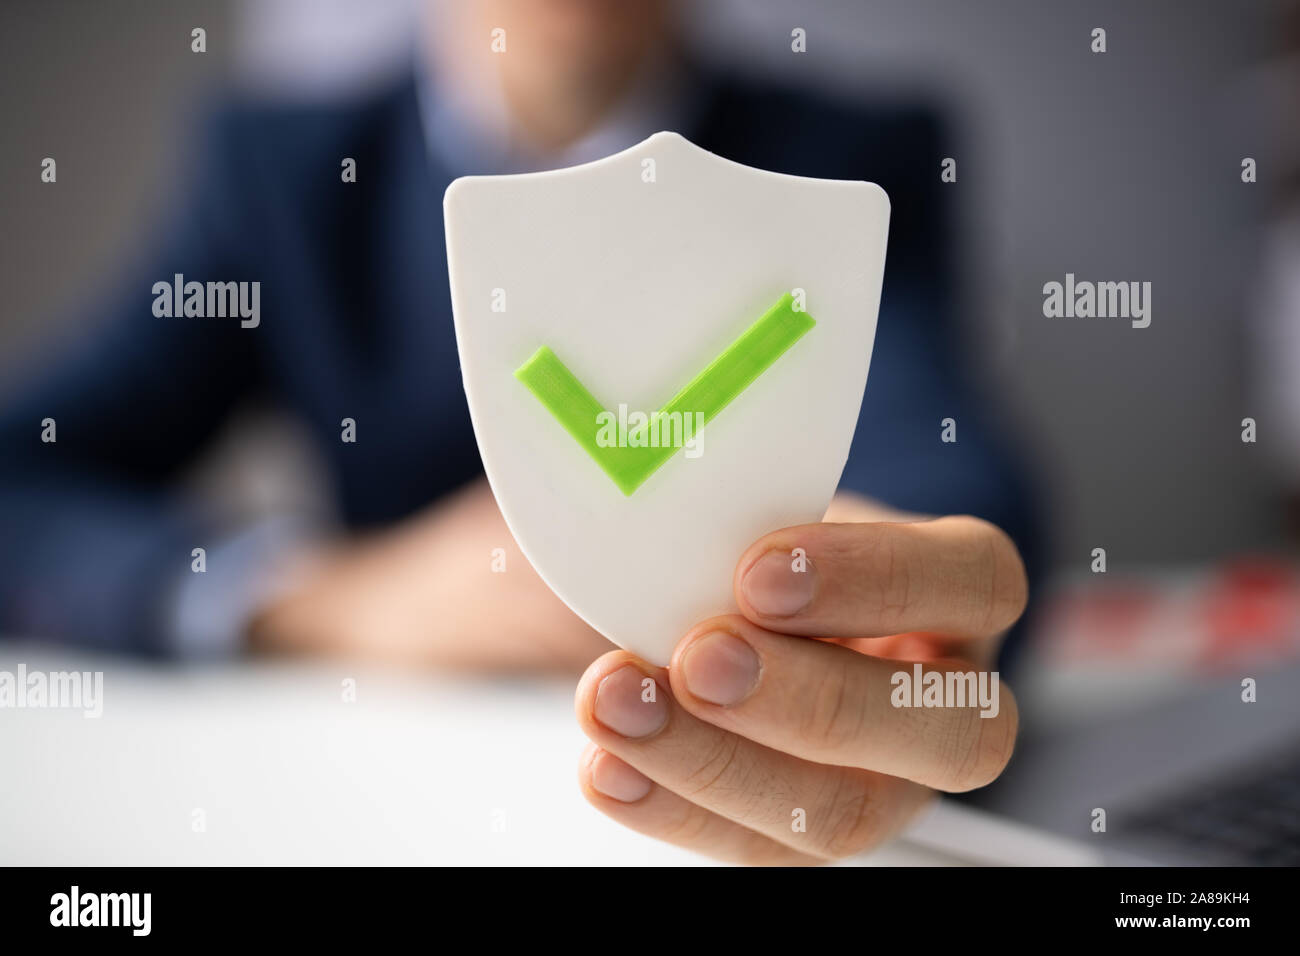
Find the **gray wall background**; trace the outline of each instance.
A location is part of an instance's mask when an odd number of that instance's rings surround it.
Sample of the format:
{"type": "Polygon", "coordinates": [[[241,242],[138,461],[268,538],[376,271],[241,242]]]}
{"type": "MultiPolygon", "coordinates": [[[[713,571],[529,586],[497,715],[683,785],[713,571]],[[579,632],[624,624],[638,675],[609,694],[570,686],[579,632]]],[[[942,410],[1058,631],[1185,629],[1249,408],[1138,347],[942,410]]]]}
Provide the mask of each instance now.
{"type": "MultiPolygon", "coordinates": [[[[958,169],[973,298],[968,320],[973,364],[1019,426],[1039,462],[1052,501],[1058,562],[1084,568],[1091,547],[1106,546],[1112,570],[1156,562],[1202,560],[1279,541],[1277,508],[1254,447],[1239,442],[1240,418],[1250,415],[1244,337],[1250,302],[1253,226],[1266,206],[1266,185],[1243,186],[1239,159],[1263,152],[1270,124],[1244,82],[1268,50],[1282,4],[1268,0],[1045,3],[1040,0],[828,0],[800,3],[708,0],[683,5],[691,42],[719,61],[855,96],[935,94],[952,104],[963,134],[958,169]],[[1041,315],[1041,285],[1070,271],[1082,279],[1152,281],[1153,325],[1139,331],[1118,320],[1048,320],[1041,315]],[[1092,55],[1088,36],[1095,25],[1107,28],[1109,53],[1092,55]],[[790,29],[808,30],[808,54],[790,53],[790,29]]],[[[317,0],[46,2],[9,0],[0,16],[0,103],[3,107],[0,372],[23,360],[34,337],[76,334],[75,307],[120,266],[175,182],[179,132],[198,92],[223,82],[320,96],[375,80],[391,70],[410,42],[410,0],[317,0]],[[43,156],[59,160],[57,188],[38,182],[43,156]],[[201,24],[208,32],[208,54],[191,54],[189,30],[201,24]]]]}

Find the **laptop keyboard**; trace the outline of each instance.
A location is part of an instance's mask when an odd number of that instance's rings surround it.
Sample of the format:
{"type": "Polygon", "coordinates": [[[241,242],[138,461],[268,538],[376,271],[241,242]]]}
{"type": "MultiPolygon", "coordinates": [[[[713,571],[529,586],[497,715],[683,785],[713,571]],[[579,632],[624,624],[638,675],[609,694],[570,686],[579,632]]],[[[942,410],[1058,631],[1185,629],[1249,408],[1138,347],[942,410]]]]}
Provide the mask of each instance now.
{"type": "Polygon", "coordinates": [[[1292,749],[1251,765],[1243,771],[1218,778],[1199,788],[1147,806],[1125,821],[1124,829],[1135,838],[1178,843],[1187,850],[1248,865],[1281,866],[1300,866],[1300,749],[1292,749]]]}

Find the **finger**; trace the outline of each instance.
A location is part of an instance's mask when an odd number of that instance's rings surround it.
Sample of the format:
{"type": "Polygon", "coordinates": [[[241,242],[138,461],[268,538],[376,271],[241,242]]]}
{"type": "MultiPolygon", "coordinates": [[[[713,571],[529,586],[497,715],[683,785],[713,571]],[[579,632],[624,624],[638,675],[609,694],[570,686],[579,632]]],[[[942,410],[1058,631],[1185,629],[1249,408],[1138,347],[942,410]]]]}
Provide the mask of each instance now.
{"type": "Polygon", "coordinates": [[[908,781],[854,768],[824,766],[781,753],[700,720],[675,704],[666,673],[620,651],[605,655],[592,664],[579,683],[575,705],[580,726],[594,743],[627,763],[660,786],[702,808],[804,854],[830,860],[860,852],[893,835],[927,799],[930,791],[908,781]]]}
{"type": "Polygon", "coordinates": [[[1006,629],[1022,614],[1028,596],[1024,566],[1013,543],[1001,530],[981,519],[961,516],[922,521],[803,525],[768,534],[749,548],[736,568],[734,591],[741,612],[755,623],[781,633],[820,637],[876,637],[908,631],[934,631],[965,638],[986,637],[1006,629]]]}
{"type": "Polygon", "coordinates": [[[783,845],[688,801],[653,782],[630,765],[593,744],[589,744],[580,764],[579,775],[581,790],[591,804],[616,821],[643,834],[723,861],[756,865],[809,865],[822,861],[783,845]]]}
{"type": "Polygon", "coordinates": [[[701,624],[678,645],[670,666],[670,683],[678,705],[707,722],[762,745],[805,760],[874,770],[948,792],[964,791],[988,784],[1003,771],[1012,754],[1018,726],[1017,702],[993,672],[980,673],[956,660],[915,665],[943,677],[937,692],[926,695],[927,677],[920,680],[920,698],[912,688],[917,682],[913,663],[872,657],[834,644],[771,633],[734,614],[701,624]]]}

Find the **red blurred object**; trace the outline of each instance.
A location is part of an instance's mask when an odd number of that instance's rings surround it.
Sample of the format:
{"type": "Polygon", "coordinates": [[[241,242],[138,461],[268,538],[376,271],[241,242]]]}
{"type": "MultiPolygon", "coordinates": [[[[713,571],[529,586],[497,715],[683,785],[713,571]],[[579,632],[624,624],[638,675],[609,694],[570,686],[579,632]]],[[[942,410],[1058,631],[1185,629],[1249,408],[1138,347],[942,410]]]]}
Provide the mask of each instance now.
{"type": "Polygon", "coordinates": [[[1071,661],[1130,658],[1137,652],[1144,635],[1149,631],[1152,618],[1162,596],[1160,592],[1142,583],[1117,582],[1106,587],[1092,587],[1057,596],[1050,606],[1045,626],[1040,633],[1049,641],[1054,656],[1071,661]]]}
{"type": "Polygon", "coordinates": [[[1277,560],[1265,558],[1250,558],[1234,562],[1223,569],[1212,581],[1205,600],[1205,611],[1209,640],[1205,656],[1212,661],[1262,651],[1271,655],[1288,650],[1300,631],[1300,582],[1294,568],[1277,560]]]}

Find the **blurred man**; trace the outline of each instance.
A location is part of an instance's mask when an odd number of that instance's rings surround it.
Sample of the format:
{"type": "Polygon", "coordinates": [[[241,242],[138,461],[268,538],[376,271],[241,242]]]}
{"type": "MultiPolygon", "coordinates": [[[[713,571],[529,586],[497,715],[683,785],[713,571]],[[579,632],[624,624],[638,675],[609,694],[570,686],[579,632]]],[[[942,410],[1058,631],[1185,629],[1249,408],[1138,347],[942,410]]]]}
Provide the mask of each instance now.
{"type": "Polygon", "coordinates": [[[578,693],[579,720],[596,743],[581,767],[584,790],[596,805],[631,826],[725,858],[798,862],[841,855],[875,843],[901,825],[931,791],[977,787],[1000,773],[1016,736],[1016,706],[1006,690],[994,719],[881,707],[898,661],[952,660],[951,668],[992,667],[1002,635],[1021,613],[1027,589],[1021,557],[1031,533],[1024,486],[970,397],[957,361],[953,253],[938,164],[950,152],[935,116],[919,108],[858,108],[708,73],[682,56],[666,0],[505,0],[429,8],[421,60],[405,83],[359,103],[306,107],[231,104],[212,118],[199,151],[200,167],[145,267],[123,284],[79,347],[6,398],[0,423],[0,630],[105,648],[186,657],[264,651],[354,654],[398,663],[520,668],[587,665],[610,646],[568,611],[530,571],[496,577],[477,559],[510,539],[485,484],[460,382],[446,280],[441,194],[455,176],[568,166],[622,150],[660,129],[676,129],[707,150],[752,166],[807,176],[878,181],[893,199],[889,258],[872,374],[832,523],[771,535],[737,558],[736,616],[704,623],[684,639],[668,671],[611,651],[591,664],[578,693]],[[328,536],[285,517],[242,528],[216,527],[176,491],[176,479],[244,400],[266,397],[299,418],[318,445],[345,532],[328,536]],[[257,322],[158,313],[154,285],[186,279],[260,282],[257,322]],[[752,795],[794,786],[821,821],[817,838],[792,842],[789,820],[752,795]],[[790,580],[769,558],[804,546],[815,573],[790,580]],[[939,442],[940,421],[950,416],[962,423],[959,443],[939,442]],[[652,707],[639,702],[643,674],[664,688],[652,707]],[[885,510],[981,516],[912,521],[885,510]],[[204,547],[205,573],[191,573],[192,548],[204,547]],[[356,182],[341,182],[342,159],[356,160],[356,182]],[[339,440],[343,419],[355,422],[357,442],[339,440]],[[507,51],[493,53],[490,36],[503,27],[507,51]]]}

